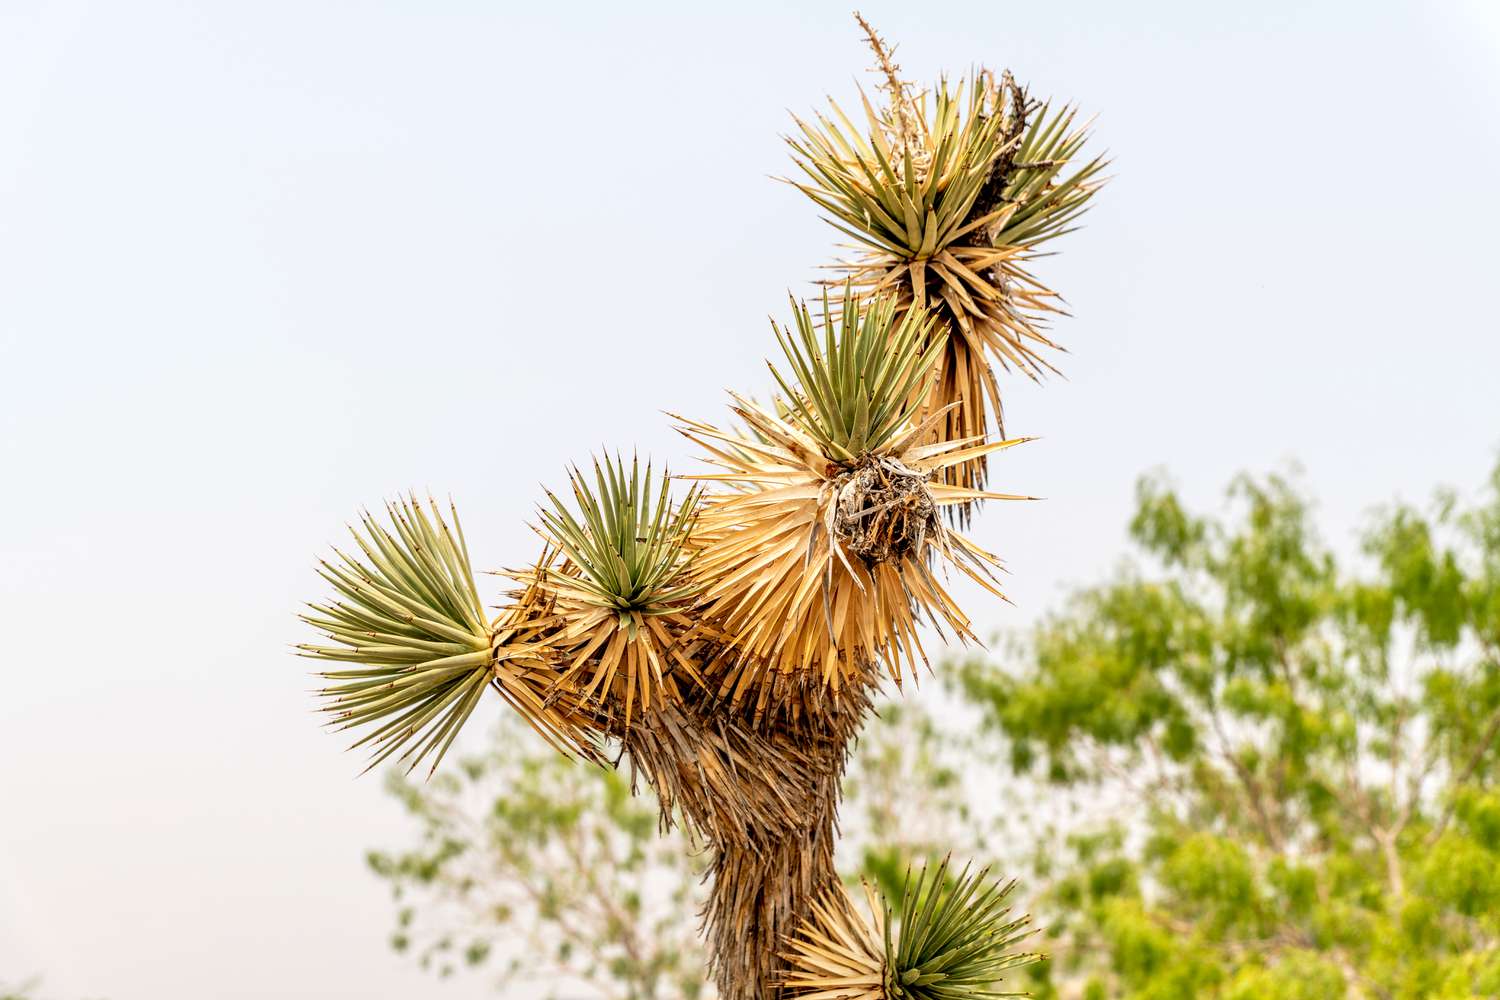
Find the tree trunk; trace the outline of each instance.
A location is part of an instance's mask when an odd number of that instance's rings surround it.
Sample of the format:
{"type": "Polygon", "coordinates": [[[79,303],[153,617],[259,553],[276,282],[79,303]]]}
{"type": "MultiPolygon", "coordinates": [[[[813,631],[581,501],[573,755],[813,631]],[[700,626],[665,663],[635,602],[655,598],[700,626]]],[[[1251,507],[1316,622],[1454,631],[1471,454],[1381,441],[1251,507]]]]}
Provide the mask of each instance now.
{"type": "Polygon", "coordinates": [[[833,857],[837,834],[841,782],[849,746],[869,708],[869,689],[858,689],[833,697],[814,689],[808,696],[781,702],[781,710],[768,718],[706,699],[655,705],[623,738],[628,754],[658,796],[664,826],[679,818],[712,848],[710,896],[704,912],[704,931],[720,1000],[776,1000],[785,938],[808,912],[811,900],[838,882],[833,857]]]}
{"type": "Polygon", "coordinates": [[[709,900],[705,913],[706,940],[712,957],[714,976],[720,1000],[772,1000],[781,994],[775,983],[785,964],[780,957],[787,937],[808,912],[809,903],[838,882],[832,853],[836,836],[837,788],[827,800],[815,807],[816,816],[805,828],[789,832],[777,841],[757,849],[734,843],[716,848],[713,862],[709,900]]]}

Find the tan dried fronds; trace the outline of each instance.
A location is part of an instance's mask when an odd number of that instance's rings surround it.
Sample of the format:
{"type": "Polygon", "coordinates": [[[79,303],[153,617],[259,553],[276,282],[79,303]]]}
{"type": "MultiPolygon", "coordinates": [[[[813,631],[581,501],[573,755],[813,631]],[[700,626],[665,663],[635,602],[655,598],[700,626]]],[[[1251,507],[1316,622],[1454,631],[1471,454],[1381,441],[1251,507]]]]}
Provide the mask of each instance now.
{"type": "Polygon", "coordinates": [[[728,668],[715,671],[716,693],[736,704],[780,675],[810,675],[834,691],[884,668],[899,684],[905,672],[926,659],[916,625],[920,616],[961,639],[973,639],[968,620],[933,571],[936,563],[954,567],[999,597],[996,558],[939,521],[935,510],[984,498],[1019,498],[941,483],[942,471],[1021,442],[930,441],[941,412],[917,422],[916,388],[929,376],[939,344],[920,354],[917,347],[927,328],[912,311],[898,323],[888,300],[857,303],[848,296],[838,310],[824,305],[821,337],[805,308],[798,312],[798,334],[786,333],[781,342],[800,384],[781,381],[795,407],[783,416],[735,395],[732,410],[754,433],[748,437],[682,418],[679,429],[722,471],[695,477],[729,489],[707,500],[690,538],[695,576],[703,583],[699,616],[728,637],[728,668]]]}
{"type": "MultiPolygon", "coordinates": [[[[576,691],[561,683],[558,647],[554,639],[557,627],[550,593],[533,582],[514,593],[491,625],[491,645],[495,664],[493,686],[549,744],[562,752],[577,754],[595,762],[601,762],[600,737],[609,734],[608,715],[576,691]]],[[[544,552],[540,563],[551,563],[551,552],[544,552]]]]}
{"type": "Polygon", "coordinates": [[[664,680],[674,671],[702,683],[694,657],[700,654],[693,638],[697,620],[689,613],[691,599],[650,615],[628,619],[596,603],[581,584],[578,567],[562,557],[507,574],[528,590],[534,590],[547,613],[536,620],[537,641],[551,673],[545,696],[552,699],[565,692],[600,715],[628,728],[633,718],[659,698],[672,696],[664,680]]]}
{"type": "Polygon", "coordinates": [[[676,687],[676,697],[661,699],[643,714],[639,724],[621,734],[623,747],[633,764],[648,777],[660,800],[664,824],[678,816],[719,847],[735,845],[752,851],[763,848],[803,829],[842,774],[844,748],[869,710],[868,688],[850,689],[836,702],[806,696],[799,704],[817,706],[794,719],[785,716],[771,720],[757,715],[749,706],[725,703],[704,687],[686,684],[676,687]]]}
{"type": "Polygon", "coordinates": [[[809,913],[789,940],[783,957],[790,967],[782,980],[787,995],[802,1000],[887,1000],[884,910],[872,886],[863,882],[868,917],[861,914],[842,886],[832,888],[811,904],[809,913]]]}

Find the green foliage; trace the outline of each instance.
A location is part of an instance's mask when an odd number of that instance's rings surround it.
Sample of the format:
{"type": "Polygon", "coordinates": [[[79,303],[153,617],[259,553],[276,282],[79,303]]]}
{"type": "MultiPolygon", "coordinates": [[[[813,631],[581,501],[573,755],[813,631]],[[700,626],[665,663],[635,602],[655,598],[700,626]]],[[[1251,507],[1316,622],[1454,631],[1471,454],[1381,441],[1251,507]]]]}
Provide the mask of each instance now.
{"type": "Polygon", "coordinates": [[[832,307],[825,288],[817,323],[805,303],[793,303],[796,332],[775,330],[794,377],[790,382],[772,364],[771,371],[798,417],[795,424],[813,437],[829,458],[846,463],[888,447],[918,408],[914,391],[932,372],[946,341],[932,335],[936,320],[923,309],[910,309],[895,317],[895,300],[890,296],[858,301],[851,285],[846,283],[841,304],[832,307]]]}
{"type": "Polygon", "coordinates": [[[675,603],[691,596],[691,589],[679,580],[687,535],[697,511],[702,488],[694,486],[678,504],[670,498],[671,477],[664,471],[657,490],[653,491],[653,472],[648,462],[643,479],[637,458],[633,458],[628,474],[621,457],[617,456],[593,463],[593,487],[577,468],[570,470],[570,483],[579,515],[575,517],[566,504],[548,490],[551,507],[539,510],[548,540],[561,549],[579,569],[582,576],[570,585],[581,588],[597,605],[615,610],[622,618],[634,624],[636,615],[662,614],[674,609],[675,603]]]}
{"type": "Polygon", "coordinates": [[[1036,113],[1014,158],[1014,171],[1003,192],[1003,202],[1017,206],[1015,212],[1004,219],[991,239],[993,244],[1035,247],[1072,231],[1100,182],[1099,175],[1107,163],[1098,156],[1064,177],[1064,168],[1077,160],[1088,137],[1087,127],[1076,127],[1077,108],[1043,105],[1036,113]]]}
{"type": "Polygon", "coordinates": [[[795,162],[808,181],[793,183],[825,211],[832,225],[870,250],[907,257],[934,252],[963,234],[997,159],[1005,152],[1000,99],[983,77],[951,87],[944,82],[935,91],[926,149],[912,136],[891,135],[902,130],[891,118],[909,116],[926,120],[925,108],[913,105],[905,92],[893,93],[891,115],[882,118],[865,99],[867,135],[860,132],[836,104],[832,105],[833,119],[819,113],[816,125],[795,118],[802,138],[788,138],[795,162]],[[921,169],[917,165],[925,153],[929,161],[921,169]]]}
{"type": "Polygon", "coordinates": [[[1086,128],[1075,128],[1076,110],[1040,107],[983,73],[953,86],[943,79],[927,94],[913,96],[905,85],[891,88],[892,107],[883,115],[864,99],[866,131],[862,133],[836,104],[831,105],[832,118],[819,113],[815,124],[796,119],[800,136],[787,139],[795,162],[807,179],[793,184],[825,211],[830,224],[871,252],[915,259],[929,257],[988,224],[999,225],[993,244],[1031,248],[1065,233],[1088,204],[1104,162],[1096,158],[1066,176],[1063,169],[1078,156],[1087,138],[1086,128]],[[1000,159],[1010,162],[1001,208],[980,203],[1000,159]],[[1010,126],[1023,105],[1032,118],[1023,138],[1013,135],[1010,126]],[[1007,108],[1006,99],[1015,93],[1016,102],[1007,108]]]}
{"type": "Polygon", "coordinates": [[[428,782],[413,782],[393,772],[387,785],[419,826],[418,843],[400,851],[371,851],[369,867],[389,884],[397,912],[391,947],[445,978],[465,968],[486,971],[502,983],[526,983],[544,996],[569,996],[581,984],[614,984],[626,1000],[690,999],[706,995],[703,957],[691,918],[702,867],[680,834],[658,835],[654,800],[632,796],[627,777],[611,769],[582,766],[559,755],[515,719],[507,718],[491,751],[464,758],[428,782]]]}
{"type": "Polygon", "coordinates": [[[908,873],[896,902],[885,902],[886,994],[889,1000],[973,1000],[1020,995],[1012,992],[995,992],[990,988],[1010,970],[1033,963],[1039,956],[1012,950],[1030,933],[1029,918],[1009,919],[1009,898],[1015,885],[990,879],[988,868],[972,874],[967,868],[952,877],[947,859],[908,873]]]}
{"type": "Polygon", "coordinates": [[[38,977],[17,983],[10,983],[0,982],[0,1000],[43,1000],[42,996],[36,992],[42,980],[38,977]]]}
{"type": "Polygon", "coordinates": [[[1160,479],[1142,480],[1130,533],[1151,564],[1083,592],[1036,629],[1009,671],[973,661],[963,669],[963,691],[980,706],[1017,772],[1037,773],[1062,796],[1099,803],[1102,836],[1074,836],[1039,860],[1051,881],[1041,913],[1056,961],[1035,978],[1037,996],[1125,1000],[1372,997],[1406,1000],[1500,996],[1500,562],[1500,472],[1498,467],[1483,498],[1467,509],[1446,492],[1428,509],[1394,505],[1373,517],[1355,565],[1346,565],[1317,538],[1307,499],[1286,478],[1239,479],[1230,490],[1232,518],[1197,515],[1160,479]]]}
{"type": "Polygon", "coordinates": [[[342,598],[311,606],[303,621],[324,632],[333,645],[301,644],[300,655],[352,664],[352,668],[320,673],[331,684],[320,692],[327,702],[323,709],[335,728],[372,727],[354,746],[374,744],[372,767],[396,753],[413,768],[429,755],[436,766],[483,695],[491,676],[490,629],[474,584],[469,556],[457,515],[451,508],[452,529],[433,500],[425,507],[414,497],[387,506],[390,530],[365,513],[361,531],[349,529],[364,558],[335,550],[337,562],[322,561],[318,572],[342,598]]]}

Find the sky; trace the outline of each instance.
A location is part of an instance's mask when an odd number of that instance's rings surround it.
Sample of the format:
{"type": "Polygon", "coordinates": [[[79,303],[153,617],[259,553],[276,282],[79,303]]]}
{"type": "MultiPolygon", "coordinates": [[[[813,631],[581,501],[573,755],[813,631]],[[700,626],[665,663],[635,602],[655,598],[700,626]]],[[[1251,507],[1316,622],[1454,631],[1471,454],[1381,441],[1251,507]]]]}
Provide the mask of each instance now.
{"type": "MultiPolygon", "coordinates": [[[[845,4],[104,2],[0,3],[0,677],[0,983],[41,975],[49,999],[494,997],[482,978],[437,985],[385,946],[393,913],[363,854],[411,839],[396,805],[314,719],[296,609],[322,593],[311,564],[359,509],[410,488],[456,498],[476,562],[494,569],[534,557],[528,521],[542,490],[599,447],[641,450],[686,471],[694,458],[661,411],[721,419],[726,388],[765,393],[769,324],[830,258],[836,233],[785,183],[788,118],[873,81],[845,4]]],[[[1398,497],[1419,502],[1441,484],[1475,490],[1500,456],[1500,327],[1492,310],[1500,221],[1500,7],[1493,3],[868,3],[862,10],[892,41],[910,78],[1006,64],[1034,89],[1098,115],[1093,148],[1110,151],[1114,181],[1040,271],[1074,313],[1056,325],[1066,379],[1006,383],[1008,430],[1041,437],[993,465],[994,487],[1046,499],[987,507],[973,535],[1007,560],[1010,606],[965,594],[982,631],[1021,627],[1119,562],[1136,476],[1165,468],[1194,504],[1214,508],[1235,472],[1299,468],[1331,542],[1347,546],[1373,505],[1398,497]]]]}

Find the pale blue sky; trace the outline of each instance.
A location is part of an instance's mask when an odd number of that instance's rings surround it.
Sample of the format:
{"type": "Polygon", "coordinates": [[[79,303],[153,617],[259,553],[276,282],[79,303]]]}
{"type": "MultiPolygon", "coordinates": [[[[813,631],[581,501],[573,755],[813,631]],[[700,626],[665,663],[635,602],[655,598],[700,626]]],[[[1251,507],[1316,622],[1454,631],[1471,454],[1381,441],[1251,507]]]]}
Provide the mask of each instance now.
{"type": "MultiPolygon", "coordinates": [[[[58,2],[0,1],[0,542],[5,687],[0,706],[0,981],[44,972],[50,996],[141,999],[484,997],[482,982],[437,986],[385,949],[390,907],[361,862],[365,847],[401,843],[406,828],[378,785],[313,724],[293,610],[318,590],[310,561],[357,508],[409,486],[454,494],[481,564],[518,564],[535,548],[523,524],[544,482],[603,442],[688,463],[660,409],[719,418],[725,387],[765,391],[766,317],[828,257],[832,234],[797,193],[766,178],[784,172],[787,113],[851,94],[867,58],[844,4],[643,4],[58,2]]],[[[1493,306],[1500,212],[1500,14],[1495,3],[913,3],[864,6],[917,79],[987,61],[1098,114],[1097,145],[1114,153],[1116,179],[1060,257],[1039,266],[1077,313],[1058,326],[1067,377],[1038,390],[1011,382],[1010,429],[1044,436],[995,465],[996,487],[1049,498],[985,511],[975,535],[1008,558],[1014,609],[970,601],[985,629],[1020,625],[1118,559],[1135,475],[1164,464],[1195,500],[1212,503],[1231,474],[1301,460],[1331,536],[1346,539],[1373,501],[1478,484],[1500,447],[1500,342],[1493,306]]]]}

